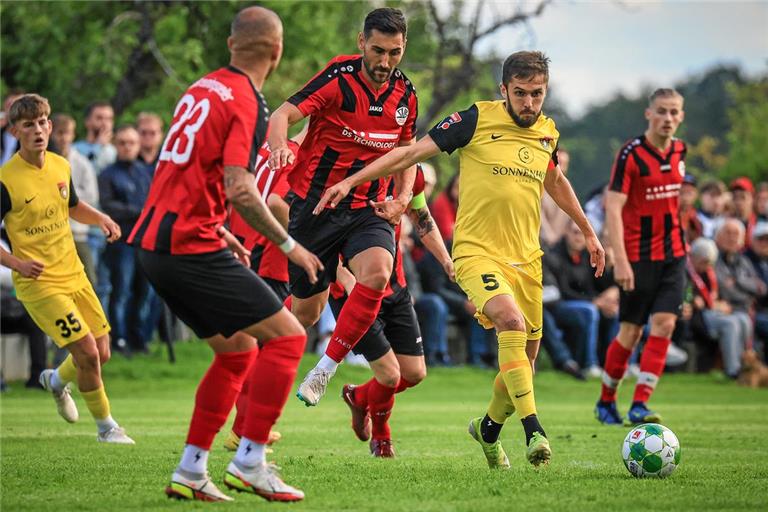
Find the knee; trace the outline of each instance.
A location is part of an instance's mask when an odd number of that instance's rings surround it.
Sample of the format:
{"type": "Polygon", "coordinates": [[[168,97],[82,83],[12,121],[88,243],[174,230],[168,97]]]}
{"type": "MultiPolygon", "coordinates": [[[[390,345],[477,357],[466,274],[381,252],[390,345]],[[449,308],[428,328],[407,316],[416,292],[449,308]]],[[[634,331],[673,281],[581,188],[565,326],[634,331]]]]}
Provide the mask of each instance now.
{"type": "Polygon", "coordinates": [[[392,365],[381,368],[379,368],[375,375],[376,380],[382,385],[388,387],[392,388],[397,387],[401,377],[400,370],[396,365],[392,365]]]}
{"type": "Polygon", "coordinates": [[[97,371],[100,367],[100,355],[99,351],[95,346],[86,348],[73,355],[76,364],[79,369],[84,372],[89,373],[97,371]]]}
{"type": "Polygon", "coordinates": [[[359,282],[369,288],[376,290],[384,290],[388,284],[392,271],[392,267],[382,264],[369,269],[367,269],[359,279],[359,282]]]}
{"type": "Polygon", "coordinates": [[[662,320],[657,320],[652,323],[652,330],[654,335],[660,336],[664,338],[670,338],[675,329],[676,321],[676,317],[666,318],[662,320]]]}
{"type": "Polygon", "coordinates": [[[413,386],[417,385],[426,378],[427,372],[426,366],[425,365],[415,369],[411,369],[407,371],[403,371],[402,378],[407,381],[413,386]]]}
{"type": "Polygon", "coordinates": [[[322,313],[322,309],[313,306],[309,307],[302,307],[293,312],[294,317],[303,328],[305,329],[310,327],[317,323],[322,313]]]}
{"type": "Polygon", "coordinates": [[[520,312],[516,311],[505,311],[493,319],[494,326],[498,332],[507,331],[519,331],[526,332],[526,327],[524,318],[520,312]]]}

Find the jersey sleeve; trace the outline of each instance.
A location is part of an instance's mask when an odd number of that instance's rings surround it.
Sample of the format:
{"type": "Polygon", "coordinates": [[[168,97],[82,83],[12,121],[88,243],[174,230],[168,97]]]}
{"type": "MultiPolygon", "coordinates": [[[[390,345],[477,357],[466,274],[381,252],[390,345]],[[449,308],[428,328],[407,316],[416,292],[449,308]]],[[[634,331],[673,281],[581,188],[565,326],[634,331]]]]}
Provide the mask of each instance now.
{"type": "Polygon", "coordinates": [[[460,112],[456,112],[447,117],[432,128],[428,134],[437,145],[441,151],[451,154],[452,152],[469,144],[475,132],[478,120],[478,110],[476,105],[472,105],[469,109],[460,112]]]}
{"type": "Polygon", "coordinates": [[[223,166],[243,167],[252,172],[252,156],[256,155],[264,142],[257,129],[259,112],[257,105],[252,108],[231,108],[230,113],[231,117],[228,130],[226,134],[223,155],[223,166]]]}
{"type": "Polygon", "coordinates": [[[4,183],[0,182],[0,219],[4,219],[5,215],[12,209],[12,206],[10,194],[4,183]]]}
{"type": "Polygon", "coordinates": [[[318,111],[333,103],[338,95],[338,79],[339,73],[338,64],[334,59],[329,62],[324,69],[318,73],[300,90],[286,100],[297,107],[305,117],[318,111]]]}
{"type": "Polygon", "coordinates": [[[412,189],[412,192],[414,197],[425,190],[425,180],[422,165],[417,163],[416,167],[417,171],[416,170],[416,175],[412,189]]]}
{"type": "Polygon", "coordinates": [[[75,189],[72,178],[70,176],[69,189],[69,195],[68,208],[76,207],[79,202],[79,198],[75,189]]]}
{"type": "Polygon", "coordinates": [[[612,170],[609,185],[609,190],[628,195],[632,180],[637,171],[637,167],[635,163],[633,154],[631,150],[627,148],[623,148],[617,156],[612,170]]]}
{"type": "Polygon", "coordinates": [[[559,163],[558,159],[557,154],[559,147],[559,142],[558,145],[557,145],[552,153],[550,161],[548,165],[547,171],[551,171],[555,169],[555,168],[559,163]]]}

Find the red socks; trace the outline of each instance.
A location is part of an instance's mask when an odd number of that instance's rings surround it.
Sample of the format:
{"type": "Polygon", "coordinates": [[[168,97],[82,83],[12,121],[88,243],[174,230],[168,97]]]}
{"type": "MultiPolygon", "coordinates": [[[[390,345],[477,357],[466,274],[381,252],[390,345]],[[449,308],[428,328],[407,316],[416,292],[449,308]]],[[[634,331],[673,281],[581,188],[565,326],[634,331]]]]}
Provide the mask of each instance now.
{"type": "Polygon", "coordinates": [[[186,443],[196,446],[205,450],[209,450],[215,436],[226,421],[229,414],[241,389],[250,367],[258,351],[226,353],[216,354],[212,363],[199,385],[196,393],[195,406],[191,421],[186,443]]]}
{"type": "Polygon", "coordinates": [[[413,383],[401,377],[397,386],[395,389],[396,394],[406,390],[407,389],[416,385],[416,383],[413,383]]]}
{"type": "Polygon", "coordinates": [[[280,415],[290,392],[306,342],[306,334],[280,337],[269,340],[264,343],[248,377],[248,401],[246,407],[247,414],[242,429],[242,435],[255,442],[267,444],[270,430],[280,415]]]}
{"type": "Polygon", "coordinates": [[[375,290],[357,282],[338,316],[336,327],[332,335],[325,354],[339,364],[370,327],[378,314],[384,294],[384,290],[375,290]]]}
{"type": "Polygon", "coordinates": [[[395,399],[394,397],[396,388],[384,386],[373,378],[369,383],[368,390],[368,408],[371,416],[372,428],[372,435],[373,439],[391,439],[391,434],[388,421],[391,414],[395,399]]]}
{"type": "Polygon", "coordinates": [[[668,348],[671,342],[670,339],[654,336],[649,336],[646,342],[640,361],[640,372],[634,394],[633,402],[647,402],[656,386],[665,366],[666,356],[668,348]]]}
{"type": "Polygon", "coordinates": [[[632,351],[624,348],[618,341],[618,339],[614,339],[609,346],[607,350],[604,371],[602,379],[601,401],[606,402],[615,401],[617,388],[627,368],[632,351]]]}

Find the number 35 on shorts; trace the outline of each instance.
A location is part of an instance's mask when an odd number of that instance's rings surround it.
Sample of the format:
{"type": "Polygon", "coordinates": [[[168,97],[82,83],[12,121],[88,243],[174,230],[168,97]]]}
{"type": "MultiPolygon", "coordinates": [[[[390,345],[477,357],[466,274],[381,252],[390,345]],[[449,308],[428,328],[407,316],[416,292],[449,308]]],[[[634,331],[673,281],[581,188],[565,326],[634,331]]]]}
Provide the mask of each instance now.
{"type": "Polygon", "coordinates": [[[79,319],[76,318],[75,314],[71,312],[64,317],[57,319],[54,323],[60,331],[60,335],[64,338],[68,338],[82,331],[82,325],[79,319]]]}

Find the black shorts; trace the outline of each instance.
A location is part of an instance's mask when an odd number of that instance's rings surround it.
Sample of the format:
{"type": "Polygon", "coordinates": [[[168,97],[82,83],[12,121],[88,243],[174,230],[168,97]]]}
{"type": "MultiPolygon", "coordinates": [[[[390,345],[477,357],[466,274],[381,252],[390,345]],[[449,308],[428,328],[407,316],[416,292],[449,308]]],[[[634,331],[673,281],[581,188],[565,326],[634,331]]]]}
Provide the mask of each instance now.
{"type": "Polygon", "coordinates": [[[394,257],[395,249],[394,228],[385,220],[375,215],[373,209],[368,207],[354,210],[344,209],[327,209],[316,217],[312,212],[315,206],[296,196],[291,205],[288,232],[295,240],[317,256],[324,265],[324,271],[318,274],[318,281],[313,286],[302,268],[289,261],[289,269],[291,293],[298,298],[307,298],[325,290],[336,278],[336,271],[340,254],[347,261],[370,247],[381,247],[389,251],[394,257]]]}
{"type": "Polygon", "coordinates": [[[290,288],[288,282],[273,279],[267,277],[259,276],[272,290],[283,303],[290,294],[290,288]]]}
{"type": "MultiPolygon", "coordinates": [[[[404,288],[394,294],[384,299],[379,313],[373,324],[353,349],[353,353],[363,355],[369,362],[377,360],[387,353],[391,348],[395,354],[420,356],[424,354],[421,334],[416,313],[413,306],[410,293],[404,288]]],[[[346,295],[339,299],[329,297],[329,302],[334,314],[337,318],[346,300],[346,295]]]]}
{"type": "Polygon", "coordinates": [[[620,321],[627,322],[637,325],[645,325],[652,314],[662,312],[680,315],[684,291],[685,277],[685,258],[678,258],[668,261],[641,261],[630,264],[634,273],[635,287],[631,292],[620,291],[620,321]]]}
{"type": "Polygon", "coordinates": [[[219,334],[227,337],[280,311],[283,306],[282,302],[262,279],[235,259],[229,249],[210,253],[186,255],[161,254],[138,249],[139,261],[153,287],[175,314],[201,338],[208,338],[219,334]]]}

